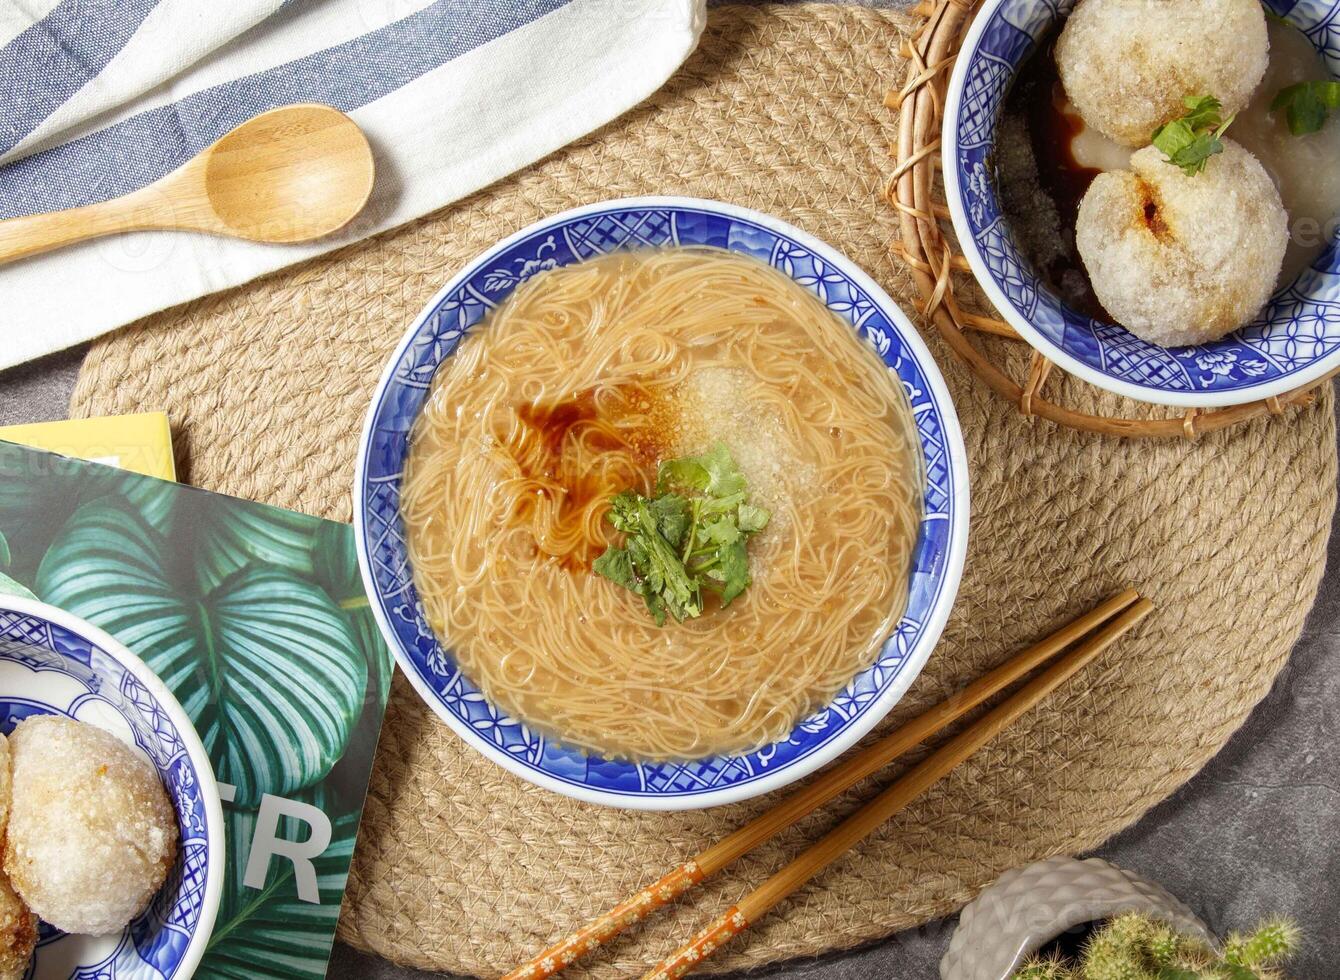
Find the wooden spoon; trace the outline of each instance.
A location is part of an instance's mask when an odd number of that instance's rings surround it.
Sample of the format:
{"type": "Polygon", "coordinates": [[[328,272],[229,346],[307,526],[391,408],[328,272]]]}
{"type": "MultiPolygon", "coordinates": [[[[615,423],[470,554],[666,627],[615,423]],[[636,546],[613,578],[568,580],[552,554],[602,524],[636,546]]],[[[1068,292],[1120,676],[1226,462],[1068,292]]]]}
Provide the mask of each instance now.
{"type": "Polygon", "coordinates": [[[293,105],[267,111],[237,127],[176,170],[144,188],[115,199],[72,209],[0,221],[0,263],[88,239],[127,231],[163,229],[197,231],[270,243],[302,242],[330,234],[348,223],[365,205],[374,182],[374,162],[369,144],[357,124],[342,112],[324,105],[293,105]]]}

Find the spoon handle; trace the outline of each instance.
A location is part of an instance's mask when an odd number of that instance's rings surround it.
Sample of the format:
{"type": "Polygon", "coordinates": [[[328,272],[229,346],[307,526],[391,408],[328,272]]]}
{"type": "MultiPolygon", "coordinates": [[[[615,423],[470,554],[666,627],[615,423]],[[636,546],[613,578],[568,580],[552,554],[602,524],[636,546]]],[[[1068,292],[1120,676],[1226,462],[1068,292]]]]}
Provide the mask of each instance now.
{"type": "Polygon", "coordinates": [[[151,185],[140,191],[107,201],[67,210],[29,215],[0,221],[0,264],[48,251],[85,240],[123,232],[172,225],[169,200],[151,185]]]}

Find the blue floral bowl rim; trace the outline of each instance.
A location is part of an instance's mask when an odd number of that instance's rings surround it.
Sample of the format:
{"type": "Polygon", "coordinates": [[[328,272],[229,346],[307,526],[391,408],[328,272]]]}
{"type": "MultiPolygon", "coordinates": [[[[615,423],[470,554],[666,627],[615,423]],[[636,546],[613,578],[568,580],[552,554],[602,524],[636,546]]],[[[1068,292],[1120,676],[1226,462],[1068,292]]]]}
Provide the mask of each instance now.
{"type": "MultiPolygon", "coordinates": [[[[1217,391],[1194,392],[1167,391],[1128,382],[1094,369],[1052,342],[1023,316],[998,285],[978,247],[968,220],[956,161],[960,152],[958,121],[968,72],[985,30],[999,7],[1017,0],[983,0],[966,31],[949,81],[941,134],[944,186],[952,223],[959,243],[977,281],[995,308],[1030,345],[1066,371],[1101,388],[1146,403],[1186,408],[1218,408],[1248,403],[1304,389],[1340,366],[1340,347],[1305,368],[1258,384],[1217,391]]],[[[1035,0],[1040,6],[1051,6],[1043,0],[1035,0]]],[[[1018,66],[1009,66],[1012,77],[1018,66]]]]}
{"type": "Polygon", "coordinates": [[[212,935],[222,897],[226,849],[222,804],[214,769],[195,727],[178,701],[160,678],[137,656],[122,643],[89,622],[64,610],[40,601],[17,596],[0,595],[0,612],[10,612],[42,620],[75,634],[119,663],[145,687],[174,725],[198,775],[201,798],[206,808],[207,880],[199,918],[174,975],[182,980],[189,980],[197,969],[212,935]]]}
{"type": "Polygon", "coordinates": [[[482,251],[469,261],[425,304],[390,355],[372,396],[358,445],[353,490],[353,518],[357,556],[376,622],[399,666],[420,698],[467,744],[509,772],[533,784],[579,801],[628,810],[685,811],[741,802],[787,786],[834,760],[868,733],[899,702],[916,679],[938,642],[956,600],[967,551],[970,509],[966,451],[955,405],[935,359],[902,308],[858,265],[829,244],[770,214],[728,203],[686,196],[656,195],[601,200],[543,217],[482,251]],[[522,763],[486,739],[447,709],[438,693],[423,679],[382,608],[367,546],[365,482],[378,409],[395,376],[396,369],[420,331],[444,301],[493,260],[527,238],[588,215],[615,209],[694,209],[754,223],[800,245],[837,268],[866,292],[918,364],[942,418],[946,449],[952,462],[954,515],[943,571],[943,584],[922,631],[893,683],[877,696],[870,709],[815,751],[761,778],[696,794],[626,795],[559,780],[522,763]]]}

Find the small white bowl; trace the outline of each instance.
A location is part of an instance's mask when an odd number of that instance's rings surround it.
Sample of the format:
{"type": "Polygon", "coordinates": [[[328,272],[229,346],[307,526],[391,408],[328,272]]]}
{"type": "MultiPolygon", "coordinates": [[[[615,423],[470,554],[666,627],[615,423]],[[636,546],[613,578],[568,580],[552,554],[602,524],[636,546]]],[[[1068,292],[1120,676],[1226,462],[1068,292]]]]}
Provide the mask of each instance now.
{"type": "Polygon", "coordinates": [[[210,939],[222,895],[225,848],[223,814],[216,780],[207,754],[185,711],[158,677],[126,647],[95,626],[67,612],[35,600],[0,594],[0,728],[8,734],[17,722],[32,715],[55,714],[97,726],[117,736],[155,767],[172,801],[180,834],[177,863],[148,909],[114,937],[67,936],[43,924],[39,927],[39,944],[28,980],[64,980],[71,977],[149,976],[185,980],[194,974],[210,939]]]}

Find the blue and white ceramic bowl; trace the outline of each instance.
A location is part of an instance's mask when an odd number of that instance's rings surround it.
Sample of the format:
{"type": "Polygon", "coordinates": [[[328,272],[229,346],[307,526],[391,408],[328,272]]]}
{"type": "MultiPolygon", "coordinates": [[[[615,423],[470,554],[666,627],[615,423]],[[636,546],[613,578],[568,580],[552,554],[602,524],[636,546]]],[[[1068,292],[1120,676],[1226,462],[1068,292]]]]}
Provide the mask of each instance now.
{"type": "MultiPolygon", "coordinates": [[[[1310,268],[1276,293],[1253,323],[1213,343],[1167,349],[1143,341],[1119,325],[1093,319],[1069,309],[1047,288],[1018,249],[998,205],[991,162],[1000,106],[1021,62],[1074,6],[1074,0],[985,0],[968,31],[950,81],[942,138],[946,194],[955,230],[976,277],[999,312],[1034,347],[1065,370],[1111,391],[1147,402],[1186,407],[1215,407],[1242,403],[1297,390],[1340,366],[1340,260],[1335,239],[1310,268]]],[[[1303,30],[1323,54],[1333,74],[1340,71],[1340,6],[1335,0],[1271,0],[1264,6],[1303,30]]]]}
{"type": "Polygon", "coordinates": [[[956,416],[938,369],[905,315],[866,274],[827,245],[773,217],[716,202],[679,198],[644,198],[613,201],[575,209],[538,222],[489,249],[460,272],[429,303],[402,340],[376,390],[362,435],[354,491],[356,539],[363,574],[378,622],[403,671],[427,703],[468,743],[507,769],[539,785],[590,802],[639,809],[689,809],[741,800],[779,787],[819,767],[855,742],[896,704],[921,669],[940,634],[954,600],[966,548],[968,513],[967,465],[956,416]],[[618,249],[706,244],[758,256],[814,293],[871,343],[909,396],[917,420],[925,463],[925,512],[916,549],[908,611],[872,666],[857,676],[826,707],[801,722],[787,738],[750,753],[682,763],[637,764],[585,755],[560,745],[492,706],[461,671],[428,624],[414,587],[398,510],[408,435],[436,371],[470,329],[524,280],[540,271],[618,249]]]}
{"type": "Polygon", "coordinates": [[[150,907],[115,937],[70,936],[40,924],[38,946],[28,980],[187,980],[193,975],[211,935],[222,892],[225,848],[222,809],[213,770],[203,747],[185,712],[160,680],[138,658],[104,632],[73,615],[34,600],[0,595],[0,727],[7,735],[21,719],[40,714],[59,714],[110,731],[144,756],[158,772],[175,807],[180,835],[178,860],[150,907]]]}

